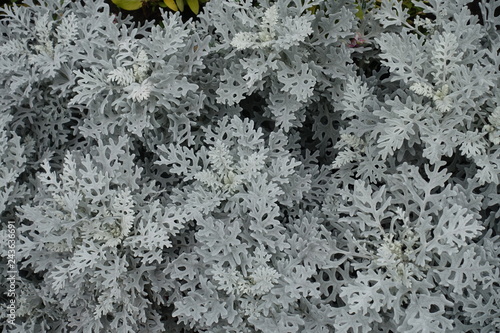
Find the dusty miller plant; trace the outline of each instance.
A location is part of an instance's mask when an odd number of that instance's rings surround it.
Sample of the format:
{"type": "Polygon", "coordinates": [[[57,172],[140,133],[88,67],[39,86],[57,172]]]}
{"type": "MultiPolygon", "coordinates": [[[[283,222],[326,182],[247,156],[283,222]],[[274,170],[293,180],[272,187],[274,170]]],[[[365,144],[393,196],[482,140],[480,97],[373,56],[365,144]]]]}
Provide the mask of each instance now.
{"type": "Polygon", "coordinates": [[[478,16],[470,13],[467,0],[413,1],[421,10],[412,16],[401,1],[243,0],[210,0],[196,19],[184,22],[179,14],[164,12],[159,22],[134,23],[130,17],[113,15],[102,0],[80,2],[52,0],[3,7],[0,23],[0,184],[2,328],[14,332],[285,332],[500,332],[500,177],[500,69],[499,1],[480,1],[478,16]],[[10,321],[7,264],[14,259],[17,263],[15,325],[10,321]],[[15,255],[7,245],[12,223],[16,231],[15,255]]]}

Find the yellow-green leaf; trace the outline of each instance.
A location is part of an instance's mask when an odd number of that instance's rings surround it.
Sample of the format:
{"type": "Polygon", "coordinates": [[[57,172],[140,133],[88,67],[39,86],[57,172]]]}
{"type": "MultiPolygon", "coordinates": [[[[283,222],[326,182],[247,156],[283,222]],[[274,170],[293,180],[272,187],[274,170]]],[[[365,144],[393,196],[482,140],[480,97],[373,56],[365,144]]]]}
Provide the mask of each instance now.
{"type": "Polygon", "coordinates": [[[357,17],[361,20],[363,20],[364,16],[364,13],[361,5],[359,3],[356,7],[357,11],[355,15],[357,17]]]}
{"type": "Polygon", "coordinates": [[[318,5],[315,5],[307,9],[309,11],[314,15],[316,12],[318,8],[318,5]]]}
{"type": "Polygon", "coordinates": [[[178,11],[178,8],[174,0],[163,0],[166,6],[170,9],[174,11],[178,11]]]}
{"type": "Polygon", "coordinates": [[[120,8],[127,10],[136,10],[142,7],[142,0],[112,0],[112,2],[120,8]]]}
{"type": "Polygon", "coordinates": [[[187,3],[189,7],[194,14],[198,14],[199,12],[199,4],[198,0],[187,0],[187,3]]]}
{"type": "Polygon", "coordinates": [[[183,12],[184,10],[184,0],[175,0],[176,3],[179,10],[179,11],[183,12]]]}

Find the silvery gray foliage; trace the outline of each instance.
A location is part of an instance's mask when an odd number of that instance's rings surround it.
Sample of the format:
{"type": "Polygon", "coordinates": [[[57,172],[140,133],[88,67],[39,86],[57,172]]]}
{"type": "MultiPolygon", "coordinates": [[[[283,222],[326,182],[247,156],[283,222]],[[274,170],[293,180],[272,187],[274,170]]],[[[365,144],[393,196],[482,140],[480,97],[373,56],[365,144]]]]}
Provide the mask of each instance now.
{"type": "Polygon", "coordinates": [[[88,152],[68,152],[60,173],[53,172],[47,159],[42,165],[43,171],[38,175],[39,185],[35,196],[30,203],[19,207],[19,218],[25,222],[18,228],[19,236],[18,252],[23,261],[20,268],[28,268],[35,273],[43,273],[43,282],[32,290],[21,292],[19,314],[28,316],[29,320],[22,324],[21,328],[40,330],[42,326],[68,328],[78,331],[107,331],[136,332],[142,330],[162,332],[161,315],[157,308],[165,304],[165,300],[156,294],[169,282],[157,275],[163,262],[162,250],[173,245],[169,238],[178,232],[181,226],[165,209],[165,203],[160,190],[151,183],[141,179],[141,168],[134,164],[134,155],[129,152],[129,138],[119,137],[116,141],[100,142],[88,152]],[[53,308],[50,314],[42,312],[44,306],[53,308]],[[38,303],[42,309],[35,308],[38,303]]]}
{"type": "MultiPolygon", "coordinates": [[[[219,79],[211,88],[216,91],[205,93],[220,103],[233,105],[253,95],[258,95],[265,100],[264,115],[269,118],[286,132],[302,126],[307,118],[311,118],[318,139],[330,143],[337,137],[329,131],[323,128],[320,121],[322,117],[335,118],[328,112],[321,116],[309,111],[327,104],[326,100],[339,91],[341,85],[349,75],[354,75],[350,54],[354,51],[346,46],[356,26],[353,1],[303,1],[299,0],[259,1],[259,6],[253,6],[251,0],[232,2],[216,0],[211,2],[200,16],[200,27],[210,32],[214,41],[211,51],[217,58],[216,70],[220,73],[219,79]],[[321,3],[321,7],[314,15],[310,9],[321,3]]],[[[214,75],[209,71],[206,75],[214,75]]]]}
{"type": "Polygon", "coordinates": [[[27,142],[24,146],[21,142],[21,137],[14,132],[8,130],[8,123],[12,120],[12,116],[3,112],[0,116],[0,180],[0,213],[6,217],[12,217],[14,214],[13,208],[19,200],[22,200],[27,190],[25,185],[21,184],[17,181],[20,176],[25,170],[27,161],[27,157],[32,147],[32,142],[27,142]]]}
{"type": "Polygon", "coordinates": [[[2,296],[1,328],[16,332],[265,332],[500,332],[500,91],[500,74],[498,1],[480,1],[480,17],[470,14],[467,0],[414,1],[422,10],[412,16],[400,1],[298,0],[209,0],[196,20],[182,21],[181,15],[163,12],[159,22],[134,23],[130,17],[113,15],[104,1],[26,1],[27,6],[5,6],[0,23],[0,159],[1,285],[7,286],[8,221],[16,223],[16,259],[18,263],[16,327],[6,322],[8,297],[2,296]]]}
{"type": "MultiPolygon", "coordinates": [[[[403,332],[427,332],[450,331],[458,328],[462,331],[495,331],[498,327],[498,282],[500,272],[497,266],[498,244],[485,248],[483,242],[498,242],[498,236],[492,237],[492,230],[488,230],[481,219],[482,195],[474,193],[480,186],[476,181],[465,184],[453,184],[449,182],[451,175],[442,162],[432,166],[426,165],[422,171],[416,166],[405,163],[398,166],[394,173],[385,175],[376,185],[357,179],[352,179],[349,185],[333,181],[327,202],[323,208],[335,237],[337,250],[344,255],[338,259],[336,266],[342,267],[346,264],[356,271],[356,276],[345,278],[336,287],[335,293],[346,305],[339,314],[335,326],[340,332],[349,327],[357,327],[364,332],[377,327],[403,332]],[[488,318],[477,319],[477,313],[466,300],[470,297],[483,303],[477,305],[492,315],[488,318]]],[[[336,268],[328,276],[335,274],[336,268]]]]}
{"type": "Polygon", "coordinates": [[[200,37],[190,23],[182,23],[178,14],[164,14],[161,26],[148,23],[143,26],[136,27],[111,23],[110,28],[100,32],[101,38],[79,49],[77,55],[85,67],[75,72],[76,80],[75,94],[69,104],[77,108],[84,108],[87,113],[81,128],[82,133],[87,137],[98,137],[109,134],[119,135],[123,133],[130,133],[141,137],[147,131],[158,131],[180,141],[189,139],[191,118],[196,118],[203,103],[204,95],[198,91],[198,84],[191,82],[190,76],[193,72],[204,67],[201,58],[205,55],[209,37],[200,37]]]}
{"type": "Polygon", "coordinates": [[[272,132],[265,140],[261,129],[256,129],[253,120],[223,117],[215,128],[207,127],[201,140],[206,144],[197,149],[172,144],[160,147],[161,157],[158,163],[168,166],[171,172],[182,177],[181,186],[170,195],[172,202],[172,217],[187,224],[195,221],[194,237],[197,245],[185,250],[164,270],[176,283],[174,293],[169,298],[176,308],[174,315],[189,326],[216,332],[244,332],[263,331],[272,329],[282,332],[298,332],[305,326],[314,322],[314,317],[303,317],[303,310],[298,305],[301,301],[313,308],[319,301],[319,284],[310,280],[313,274],[328,263],[328,248],[326,231],[314,214],[301,211],[295,216],[289,216],[290,224],[284,224],[282,220],[286,208],[299,204],[305,192],[310,190],[311,176],[300,170],[301,162],[296,160],[287,150],[288,140],[282,131],[272,132]],[[211,295],[207,300],[199,295],[211,295]]]}

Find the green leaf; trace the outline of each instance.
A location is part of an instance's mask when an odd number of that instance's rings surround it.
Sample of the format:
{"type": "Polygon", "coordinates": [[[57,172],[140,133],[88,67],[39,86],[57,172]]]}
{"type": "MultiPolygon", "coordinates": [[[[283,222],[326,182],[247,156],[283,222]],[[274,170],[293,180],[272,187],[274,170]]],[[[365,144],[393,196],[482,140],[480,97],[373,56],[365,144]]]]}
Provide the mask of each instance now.
{"type": "Polygon", "coordinates": [[[364,14],[361,4],[358,4],[356,7],[357,11],[355,15],[355,16],[361,20],[364,18],[364,14]]]}
{"type": "Polygon", "coordinates": [[[174,11],[178,11],[179,10],[174,0],[164,0],[164,4],[170,9],[174,11]]]}
{"type": "Polygon", "coordinates": [[[113,3],[119,7],[126,10],[136,10],[142,7],[142,1],[140,0],[112,0],[113,3]]]}
{"type": "Polygon", "coordinates": [[[194,14],[198,14],[199,12],[199,4],[198,0],[187,0],[187,3],[189,7],[194,14]]]}
{"type": "Polygon", "coordinates": [[[183,12],[184,10],[184,0],[175,0],[176,3],[179,10],[179,11],[183,12]]]}

